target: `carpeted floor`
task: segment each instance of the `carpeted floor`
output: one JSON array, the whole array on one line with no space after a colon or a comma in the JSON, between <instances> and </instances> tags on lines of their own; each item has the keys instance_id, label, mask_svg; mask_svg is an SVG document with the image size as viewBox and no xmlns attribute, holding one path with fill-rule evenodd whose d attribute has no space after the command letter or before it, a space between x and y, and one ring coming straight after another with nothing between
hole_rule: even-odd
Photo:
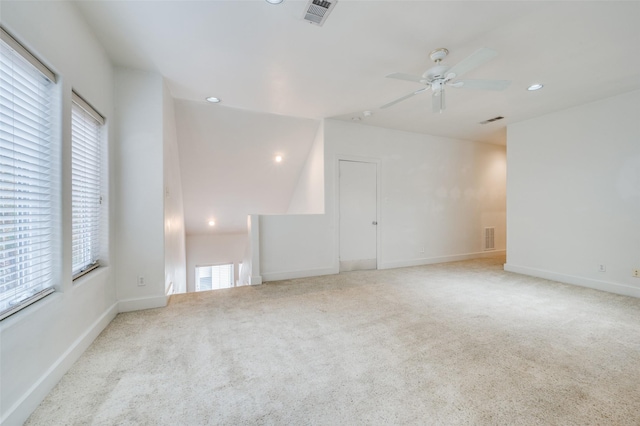
<instances>
[{"instance_id":1,"label":"carpeted floor","mask_svg":"<svg viewBox=\"0 0 640 426\"><path fill-rule=\"evenodd\" d=\"M174 296L167 308L118 315L85 353L27 421L27 425L198 425L285 424L356 425L360 424L481 425L640 425L640 300L504 272L503 257L382 271L349 272L339 275L268 283L264 285Z\"/></svg>"}]
</instances>

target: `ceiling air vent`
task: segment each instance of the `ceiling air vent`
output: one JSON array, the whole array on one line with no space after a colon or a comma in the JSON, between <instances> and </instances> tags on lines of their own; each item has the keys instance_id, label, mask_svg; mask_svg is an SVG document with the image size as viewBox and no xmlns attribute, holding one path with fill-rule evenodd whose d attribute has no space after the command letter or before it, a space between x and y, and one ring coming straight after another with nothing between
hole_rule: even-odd
<instances>
[{"instance_id":1,"label":"ceiling air vent","mask_svg":"<svg viewBox=\"0 0 640 426\"><path fill-rule=\"evenodd\" d=\"M498 116L493 118L480 122L480 124L486 124L503 119L505 118L501 116Z\"/></svg>"},{"instance_id":2,"label":"ceiling air vent","mask_svg":"<svg viewBox=\"0 0 640 426\"><path fill-rule=\"evenodd\" d=\"M315 25L322 26L331 11L334 7L337 0L328 1L324 0L310 0L307 6L305 14L304 19L305 20Z\"/></svg>"}]
</instances>

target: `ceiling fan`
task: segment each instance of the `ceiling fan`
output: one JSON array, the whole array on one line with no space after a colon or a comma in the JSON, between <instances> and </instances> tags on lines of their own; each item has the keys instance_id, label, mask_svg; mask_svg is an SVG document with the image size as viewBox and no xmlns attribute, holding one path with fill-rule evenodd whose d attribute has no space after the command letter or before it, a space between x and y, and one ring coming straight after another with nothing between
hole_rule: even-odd
<instances>
[{"instance_id":1,"label":"ceiling fan","mask_svg":"<svg viewBox=\"0 0 640 426\"><path fill-rule=\"evenodd\" d=\"M449 51L445 48L440 48L431 52L429 57L437 64L419 76L401 73L392 73L385 77L421 83L425 87L385 104L380 108L384 109L431 89L432 93L432 104L434 112L442 112L445 108L445 87L476 89L500 91L506 89L511 82L506 80L455 80L458 78L495 57L498 53L494 50L487 48L481 48L457 64L451 67L442 63L443 59L448 55Z\"/></svg>"}]
</instances>

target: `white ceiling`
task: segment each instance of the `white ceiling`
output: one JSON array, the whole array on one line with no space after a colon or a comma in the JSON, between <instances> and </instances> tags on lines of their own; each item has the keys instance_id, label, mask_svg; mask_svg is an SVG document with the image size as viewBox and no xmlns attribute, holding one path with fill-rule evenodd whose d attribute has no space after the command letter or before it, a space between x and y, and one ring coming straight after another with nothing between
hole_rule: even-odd
<instances>
[{"instance_id":1,"label":"white ceiling","mask_svg":"<svg viewBox=\"0 0 640 426\"><path fill-rule=\"evenodd\" d=\"M416 132L497 143L505 143L504 125L553 111L640 88L640 2L588 1L539 2L513 1L366 1L340 0L322 28L302 20L307 1L286 0L277 6L262 0L227 1L80 1L79 7L115 62L120 65L157 71L167 78L174 98L200 101L207 96L219 96L226 106L290 116L319 119L329 117L348 119L368 109L375 114L363 121L368 124ZM469 73L464 78L511 79L512 84L504 93L449 89L447 111L433 115L428 94L422 94L388 109L378 110L381 105L421 87L416 83L386 79L385 75L394 72L420 74L432 65L427 53L438 47L447 47L451 52L446 61L453 65L482 46L498 50L499 57ZM543 82L546 88L533 94L524 90L532 82ZM501 114L506 120L483 126L478 122Z\"/></svg>"},{"instance_id":2,"label":"white ceiling","mask_svg":"<svg viewBox=\"0 0 640 426\"><path fill-rule=\"evenodd\" d=\"M165 77L176 103L187 233L212 232L205 227L208 216L217 218L216 233L244 230L247 213L284 213L320 118L350 120L360 116L362 124L505 145L507 124L640 88L640 1L564 1L560 2L492 1L370 1L340 0L322 28L302 20L307 1L286 0L278 6L262 0L200 1L107 1L94 0L75 3L116 65L158 72ZM381 111L380 106L420 88L420 84L384 78L393 71L420 75L433 64L428 57L430 51L443 46L451 52L444 62L453 65L483 46L500 52L496 58L465 75L464 79L511 79L511 86L501 93L447 88L447 109L441 114L433 114L428 92ZM287 162L277 169L272 160L276 150L284 152ZM223 104L210 105L202 103L206 96L222 97ZM536 81L546 85L542 91L529 92L525 89ZM506 119L483 126L478 122L500 115ZM373 111L373 116L364 118L362 111Z\"/></svg>"}]
</instances>

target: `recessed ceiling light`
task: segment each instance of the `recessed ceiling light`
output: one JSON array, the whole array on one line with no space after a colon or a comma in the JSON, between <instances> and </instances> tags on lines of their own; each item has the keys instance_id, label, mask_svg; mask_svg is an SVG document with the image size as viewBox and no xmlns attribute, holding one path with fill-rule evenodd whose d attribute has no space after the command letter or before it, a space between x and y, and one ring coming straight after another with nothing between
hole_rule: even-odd
<instances>
[{"instance_id":1,"label":"recessed ceiling light","mask_svg":"<svg viewBox=\"0 0 640 426\"><path fill-rule=\"evenodd\" d=\"M207 97L206 100L207 101L211 103L220 103L221 101L221 99L216 97Z\"/></svg>"},{"instance_id":2,"label":"recessed ceiling light","mask_svg":"<svg viewBox=\"0 0 640 426\"><path fill-rule=\"evenodd\" d=\"M542 84L537 83L532 85L527 88L528 91L534 91L539 90L544 87Z\"/></svg>"},{"instance_id":3,"label":"recessed ceiling light","mask_svg":"<svg viewBox=\"0 0 640 426\"><path fill-rule=\"evenodd\" d=\"M282 162L283 158L282 156L278 155L275 157L275 161L279 163L280 162Z\"/></svg>"},{"instance_id":4,"label":"recessed ceiling light","mask_svg":"<svg viewBox=\"0 0 640 426\"><path fill-rule=\"evenodd\" d=\"M275 4L273 5L282 3L283 0L265 0L268 2L266 3Z\"/></svg>"},{"instance_id":5,"label":"recessed ceiling light","mask_svg":"<svg viewBox=\"0 0 640 426\"><path fill-rule=\"evenodd\" d=\"M215 225L215 221L214 220L210 220L209 222L208 220L208 224L209 226L213 226Z\"/></svg>"}]
</instances>

